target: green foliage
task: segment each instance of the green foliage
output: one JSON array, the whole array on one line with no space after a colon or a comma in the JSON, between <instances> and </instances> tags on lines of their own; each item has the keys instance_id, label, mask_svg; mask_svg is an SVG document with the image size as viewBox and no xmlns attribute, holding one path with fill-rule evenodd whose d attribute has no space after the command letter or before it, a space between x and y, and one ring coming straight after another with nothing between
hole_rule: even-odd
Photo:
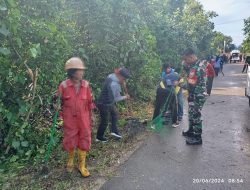
<instances>
[{"instance_id":1,"label":"green foliage","mask_svg":"<svg viewBox=\"0 0 250 190\"><path fill-rule=\"evenodd\" d=\"M155 87L160 78L161 64L166 61L171 63L172 67L180 67L180 54L185 48L190 47L194 48L199 56L205 57L209 52L209 47L214 36L213 29L213 23L209 20L217 14L210 12L206 13L200 4L194 0L181 1L171 0L85 0L73 0L69 1L63 0L21 0L17 1L11 0L2 0L0 4L0 109L0 140L1 160L8 161L12 163L38 159L43 157L48 141L53 111L51 107L51 97L57 88L60 81L65 80L64 65L65 61L72 56L78 56L84 60L88 68L85 77L91 84L94 96L95 97L99 94L104 78L118 66L124 66L129 69L132 77L128 82L128 89L130 94L135 100L148 101L154 99ZM60 143L61 132L57 131L55 143Z\"/></svg>"},{"instance_id":2,"label":"green foliage","mask_svg":"<svg viewBox=\"0 0 250 190\"><path fill-rule=\"evenodd\" d=\"M250 16L249 18L244 20L244 27L243 31L244 31L245 38L242 44L241 51L244 53L250 53Z\"/></svg>"},{"instance_id":3,"label":"green foliage","mask_svg":"<svg viewBox=\"0 0 250 190\"><path fill-rule=\"evenodd\" d=\"M4 154L1 155L1 160L6 160L11 154L10 162L14 162L21 158L27 161L31 156L35 156L47 141L48 130L46 125L41 126L41 118L44 113L44 107L48 107L48 99L57 87L58 82L64 78L63 68L63 62L72 51L71 47L65 39L66 37L65 30L70 29L66 24L60 25L63 32L56 31L51 22L59 23L63 22L52 8L47 10L51 17L47 18L44 13L36 11L42 6L50 1L35 2L31 1L20 1L16 2L11 0L7 1L1 1L1 18L0 42L2 46L0 50L0 82L0 100L0 121L1 125L0 130L0 146L1 150ZM37 134L41 135L37 139Z\"/></svg>"},{"instance_id":4,"label":"green foliage","mask_svg":"<svg viewBox=\"0 0 250 190\"><path fill-rule=\"evenodd\" d=\"M225 52L231 52L234 48L235 50L235 46L236 45L232 44L232 38L229 36L227 36L221 33L222 32L216 32L216 30L213 34L213 38L210 45L210 50L211 54L212 54L216 55L221 53L222 51L223 53L224 47L224 43L226 43L225 46Z\"/></svg>"}]
</instances>

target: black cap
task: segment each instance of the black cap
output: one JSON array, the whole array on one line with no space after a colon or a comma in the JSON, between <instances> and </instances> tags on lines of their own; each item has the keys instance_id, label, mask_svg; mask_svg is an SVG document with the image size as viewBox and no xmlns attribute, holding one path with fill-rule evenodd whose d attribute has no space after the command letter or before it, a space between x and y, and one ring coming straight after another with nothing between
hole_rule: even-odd
<instances>
[{"instance_id":1,"label":"black cap","mask_svg":"<svg viewBox=\"0 0 250 190\"><path fill-rule=\"evenodd\" d=\"M182 54L182 56L188 56L196 54L195 53L193 49L189 48L185 50Z\"/></svg>"},{"instance_id":2,"label":"black cap","mask_svg":"<svg viewBox=\"0 0 250 190\"><path fill-rule=\"evenodd\" d=\"M129 74L128 70L125 68L121 68L119 71L120 75L127 79L130 77Z\"/></svg>"},{"instance_id":3,"label":"black cap","mask_svg":"<svg viewBox=\"0 0 250 190\"><path fill-rule=\"evenodd\" d=\"M170 65L168 63L164 63L162 66L162 70L164 71L168 68L170 68Z\"/></svg>"}]
</instances>

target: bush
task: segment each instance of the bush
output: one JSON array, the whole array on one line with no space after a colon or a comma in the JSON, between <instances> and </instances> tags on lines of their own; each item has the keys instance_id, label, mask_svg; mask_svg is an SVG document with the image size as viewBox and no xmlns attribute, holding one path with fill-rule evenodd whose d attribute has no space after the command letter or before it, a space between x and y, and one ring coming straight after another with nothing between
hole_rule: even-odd
<instances>
[{"instance_id":1,"label":"bush","mask_svg":"<svg viewBox=\"0 0 250 190\"><path fill-rule=\"evenodd\" d=\"M129 92L135 100L150 101L154 98L155 88L160 77L161 63L167 60L171 61L173 67L180 66L180 52L188 46L192 46L196 49L198 54L203 54L208 46L203 46L202 53L199 49L200 43L209 44L211 40L213 28L208 16L196 0L182 1L172 1L164 0L155 1L109 0L101 1L97 0L87 1L74 0L70 1L60 0L45 0L41 1L31 0L5 0L0 2L0 17L1 21L0 28L0 84L0 140L1 160L15 162L33 160L44 155L50 132L53 112L51 105L51 99L59 84L66 76L63 69L65 61L73 56L78 56L84 60L88 68L86 72L86 78L91 84L94 97L98 95L105 77L117 67L124 66L128 68L132 77L128 82ZM61 134L57 133L57 140L59 143Z\"/></svg>"}]
</instances>

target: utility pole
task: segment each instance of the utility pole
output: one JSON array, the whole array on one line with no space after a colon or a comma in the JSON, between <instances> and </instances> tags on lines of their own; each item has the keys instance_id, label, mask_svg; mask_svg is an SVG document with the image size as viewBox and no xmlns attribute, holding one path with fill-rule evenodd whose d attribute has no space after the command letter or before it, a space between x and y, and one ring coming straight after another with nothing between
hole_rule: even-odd
<instances>
[{"instance_id":1,"label":"utility pole","mask_svg":"<svg viewBox=\"0 0 250 190\"><path fill-rule=\"evenodd\" d=\"M224 40L224 47L223 45L224 49L223 47L223 52L225 55L226 44L226 40Z\"/></svg>"}]
</instances>

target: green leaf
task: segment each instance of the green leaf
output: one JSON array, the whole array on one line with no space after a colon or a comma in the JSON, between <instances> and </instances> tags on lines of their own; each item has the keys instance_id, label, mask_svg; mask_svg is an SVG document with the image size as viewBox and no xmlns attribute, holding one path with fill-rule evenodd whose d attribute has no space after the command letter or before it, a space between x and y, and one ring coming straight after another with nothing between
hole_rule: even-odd
<instances>
[{"instance_id":1,"label":"green leaf","mask_svg":"<svg viewBox=\"0 0 250 190\"><path fill-rule=\"evenodd\" d=\"M44 154L45 153L45 149L42 148L38 149L38 150L40 154Z\"/></svg>"},{"instance_id":2,"label":"green leaf","mask_svg":"<svg viewBox=\"0 0 250 190\"><path fill-rule=\"evenodd\" d=\"M30 156L32 154L32 150L30 150L25 153L26 156Z\"/></svg>"},{"instance_id":3,"label":"green leaf","mask_svg":"<svg viewBox=\"0 0 250 190\"><path fill-rule=\"evenodd\" d=\"M89 58L86 54L86 53L85 49L81 48L80 48L77 50L81 53L82 57L88 61L89 59Z\"/></svg>"},{"instance_id":4,"label":"green leaf","mask_svg":"<svg viewBox=\"0 0 250 190\"><path fill-rule=\"evenodd\" d=\"M7 9L8 8L1 5L0 6L0 10L2 11L6 11Z\"/></svg>"},{"instance_id":5,"label":"green leaf","mask_svg":"<svg viewBox=\"0 0 250 190\"><path fill-rule=\"evenodd\" d=\"M26 112L26 106L25 105L21 105L19 109L19 113L22 114Z\"/></svg>"},{"instance_id":6,"label":"green leaf","mask_svg":"<svg viewBox=\"0 0 250 190\"><path fill-rule=\"evenodd\" d=\"M15 16L16 18L20 18L21 14L19 10L18 9L14 9L12 12L14 17Z\"/></svg>"},{"instance_id":7,"label":"green leaf","mask_svg":"<svg viewBox=\"0 0 250 190\"><path fill-rule=\"evenodd\" d=\"M83 48L79 48L79 52L83 54L85 54L85 49Z\"/></svg>"},{"instance_id":8,"label":"green leaf","mask_svg":"<svg viewBox=\"0 0 250 190\"><path fill-rule=\"evenodd\" d=\"M35 58L39 55L41 55L41 52L40 43L36 44L34 44L33 43L32 48L30 48L30 53L33 58Z\"/></svg>"},{"instance_id":9,"label":"green leaf","mask_svg":"<svg viewBox=\"0 0 250 190\"><path fill-rule=\"evenodd\" d=\"M3 173L5 170L6 169L0 169L0 173Z\"/></svg>"},{"instance_id":10,"label":"green leaf","mask_svg":"<svg viewBox=\"0 0 250 190\"><path fill-rule=\"evenodd\" d=\"M10 33L8 29L7 29L5 25L2 25L1 29L0 27L0 33L4 35L4 36L8 36Z\"/></svg>"},{"instance_id":11,"label":"green leaf","mask_svg":"<svg viewBox=\"0 0 250 190\"><path fill-rule=\"evenodd\" d=\"M14 5L16 5L14 0L7 0L7 1L9 5L9 6L14 7L16 6Z\"/></svg>"},{"instance_id":12,"label":"green leaf","mask_svg":"<svg viewBox=\"0 0 250 190\"><path fill-rule=\"evenodd\" d=\"M12 115L11 111L10 113L9 111L6 115L6 116L9 122L10 120L11 122Z\"/></svg>"},{"instance_id":13,"label":"green leaf","mask_svg":"<svg viewBox=\"0 0 250 190\"><path fill-rule=\"evenodd\" d=\"M41 55L41 48L40 43L39 43L35 45L35 47L38 53L38 55Z\"/></svg>"},{"instance_id":14,"label":"green leaf","mask_svg":"<svg viewBox=\"0 0 250 190\"><path fill-rule=\"evenodd\" d=\"M20 149L18 149L18 153L19 155L23 155L24 154L24 150Z\"/></svg>"},{"instance_id":15,"label":"green leaf","mask_svg":"<svg viewBox=\"0 0 250 190\"><path fill-rule=\"evenodd\" d=\"M19 169L21 169L27 167L23 165L21 165L16 167Z\"/></svg>"},{"instance_id":16,"label":"green leaf","mask_svg":"<svg viewBox=\"0 0 250 190\"><path fill-rule=\"evenodd\" d=\"M10 54L11 53L9 49L7 48L0 48L0 54L6 55L6 56Z\"/></svg>"},{"instance_id":17,"label":"green leaf","mask_svg":"<svg viewBox=\"0 0 250 190\"><path fill-rule=\"evenodd\" d=\"M15 132L15 136L17 137L21 137L20 136L19 132Z\"/></svg>"},{"instance_id":18,"label":"green leaf","mask_svg":"<svg viewBox=\"0 0 250 190\"><path fill-rule=\"evenodd\" d=\"M28 141L25 141L21 142L21 145L24 147L28 147L28 143L29 145Z\"/></svg>"},{"instance_id":19,"label":"green leaf","mask_svg":"<svg viewBox=\"0 0 250 190\"><path fill-rule=\"evenodd\" d=\"M20 129L20 133L23 134L24 134L24 129Z\"/></svg>"},{"instance_id":20,"label":"green leaf","mask_svg":"<svg viewBox=\"0 0 250 190\"><path fill-rule=\"evenodd\" d=\"M48 23L47 25L49 30L53 33L57 31L57 29L56 25L52 23Z\"/></svg>"},{"instance_id":21,"label":"green leaf","mask_svg":"<svg viewBox=\"0 0 250 190\"><path fill-rule=\"evenodd\" d=\"M35 58L37 57L38 53L37 49L35 48L30 48L30 52L32 57Z\"/></svg>"},{"instance_id":22,"label":"green leaf","mask_svg":"<svg viewBox=\"0 0 250 190\"><path fill-rule=\"evenodd\" d=\"M20 158L16 155L15 155L11 157L10 162L12 162L12 163L17 161L18 158Z\"/></svg>"},{"instance_id":23,"label":"green leaf","mask_svg":"<svg viewBox=\"0 0 250 190\"><path fill-rule=\"evenodd\" d=\"M20 146L20 141L15 141L15 140L12 142L12 146L16 149L18 149Z\"/></svg>"},{"instance_id":24,"label":"green leaf","mask_svg":"<svg viewBox=\"0 0 250 190\"><path fill-rule=\"evenodd\" d=\"M26 123L25 121L22 126L22 128L26 128L28 125L27 121Z\"/></svg>"},{"instance_id":25,"label":"green leaf","mask_svg":"<svg viewBox=\"0 0 250 190\"><path fill-rule=\"evenodd\" d=\"M35 43L35 48L38 49L40 48L40 43L36 44Z\"/></svg>"},{"instance_id":26,"label":"green leaf","mask_svg":"<svg viewBox=\"0 0 250 190\"><path fill-rule=\"evenodd\" d=\"M21 84L25 84L26 78L23 76L21 75L17 77L17 82L20 82Z\"/></svg>"},{"instance_id":27,"label":"green leaf","mask_svg":"<svg viewBox=\"0 0 250 190\"><path fill-rule=\"evenodd\" d=\"M19 48L23 47L22 46L22 42L20 38L17 38L16 41L18 45Z\"/></svg>"}]
</instances>

